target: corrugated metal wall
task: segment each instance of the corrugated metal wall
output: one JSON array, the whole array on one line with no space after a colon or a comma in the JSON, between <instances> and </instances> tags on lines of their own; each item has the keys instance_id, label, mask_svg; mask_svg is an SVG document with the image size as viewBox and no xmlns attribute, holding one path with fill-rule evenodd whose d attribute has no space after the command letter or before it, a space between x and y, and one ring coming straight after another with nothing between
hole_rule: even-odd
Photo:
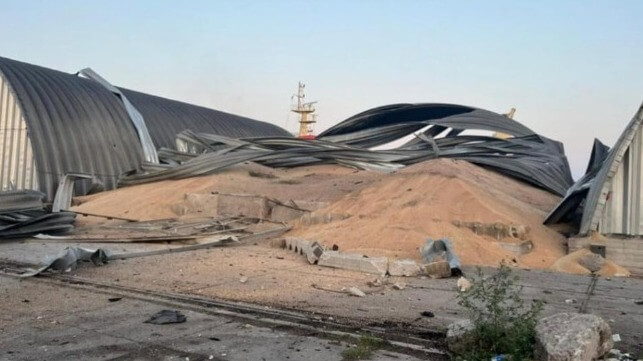
<instances>
[{"instance_id":1,"label":"corrugated metal wall","mask_svg":"<svg viewBox=\"0 0 643 361\"><path fill-rule=\"evenodd\" d=\"M643 235L643 218L642 220L643 198L641 192L643 185L643 159L642 155L643 149L643 133L639 127L612 180L608 198L601 219L599 226L600 233L607 234L616 234L636 236Z\"/></svg>"},{"instance_id":2,"label":"corrugated metal wall","mask_svg":"<svg viewBox=\"0 0 643 361\"><path fill-rule=\"evenodd\" d=\"M23 117L15 118L10 108L9 128L14 129L13 119L24 119L21 126L23 141L18 148L24 149L26 138L24 123L26 122L33 147L26 146L34 153L27 158L16 161L8 141L17 142L18 133L11 132L12 137L0 147L5 153L2 158L13 164L27 164L33 157L38 171L31 174L37 177L38 189L46 194L46 200L52 201L60 178L68 173L84 173L94 176L101 181L106 189L114 189L121 174L139 169L143 156L141 145L135 129L120 99L98 82L67 73L5 58L0 57L0 72L14 95ZM268 123L132 91L123 90L127 97L142 114L156 147L173 147L177 132L187 129L233 137L270 136L290 136L284 129ZM86 194L93 184L90 180L75 182L75 195Z\"/></svg>"},{"instance_id":3,"label":"corrugated metal wall","mask_svg":"<svg viewBox=\"0 0 643 361\"><path fill-rule=\"evenodd\" d=\"M35 161L33 155L32 146L26 124L20 108L16 101L13 93L8 84L0 72L0 190L19 189L38 189L37 178L35 175Z\"/></svg>"}]
</instances>

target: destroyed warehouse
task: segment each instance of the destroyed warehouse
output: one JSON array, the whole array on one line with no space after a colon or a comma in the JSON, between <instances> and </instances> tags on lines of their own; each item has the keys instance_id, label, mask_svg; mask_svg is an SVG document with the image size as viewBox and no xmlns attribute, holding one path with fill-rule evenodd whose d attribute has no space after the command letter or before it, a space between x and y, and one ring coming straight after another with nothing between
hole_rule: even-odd
<instances>
[{"instance_id":1,"label":"destroyed warehouse","mask_svg":"<svg viewBox=\"0 0 643 361\"><path fill-rule=\"evenodd\" d=\"M329 128L313 139L301 139L272 124L117 87L89 68L70 74L0 57L0 189L13 193L11 202L34 202L34 193L21 194L29 190L42 192L44 204L53 202L53 212L69 211L71 197L140 184L214 174L227 168L252 162L275 169L294 168L332 164L384 174L397 172L406 167L439 158L466 161L539 188L563 199L539 221L551 225L562 223L568 226L565 234L581 236L569 240L570 250L599 245L601 255L640 272L638 239L619 240L621 246L589 239L590 234L633 237L641 236L641 219L641 110L637 113L612 149L597 141L585 176L574 184L562 143L537 133L509 117L479 108L453 104L427 103L386 105L361 112ZM5 215L5 236L30 234L28 230L17 231L19 222L34 222L33 216ZM451 223L462 225L475 224L476 232L488 226L479 219L452 219ZM524 238L522 248L539 250L542 246ZM531 225L532 234L539 234L540 225ZM563 243L550 233L551 243ZM509 227L520 220L506 219ZM290 204L297 211L312 211ZM64 222L73 223L73 218L67 215ZM40 231L48 229L30 226Z\"/></svg>"}]
</instances>

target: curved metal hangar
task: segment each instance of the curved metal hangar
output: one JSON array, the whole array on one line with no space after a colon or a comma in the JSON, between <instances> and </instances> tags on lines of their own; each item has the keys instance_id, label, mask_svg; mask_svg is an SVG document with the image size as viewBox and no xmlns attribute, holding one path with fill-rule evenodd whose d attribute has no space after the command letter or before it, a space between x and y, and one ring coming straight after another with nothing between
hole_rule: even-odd
<instances>
[{"instance_id":1,"label":"curved metal hangar","mask_svg":"<svg viewBox=\"0 0 643 361\"><path fill-rule=\"evenodd\" d=\"M78 173L93 175L101 181L106 189L114 189L119 175L138 169L143 162L157 162L156 150L162 147L175 148L175 134L187 129L197 132L217 134L235 138L263 136L291 136L287 131L274 125L240 116L112 86L89 68L77 74L71 74L0 57L0 190L19 189L33 189L42 191L52 201L59 181L65 174ZM75 194L86 194L92 185L90 180L76 181Z\"/></svg>"}]
</instances>

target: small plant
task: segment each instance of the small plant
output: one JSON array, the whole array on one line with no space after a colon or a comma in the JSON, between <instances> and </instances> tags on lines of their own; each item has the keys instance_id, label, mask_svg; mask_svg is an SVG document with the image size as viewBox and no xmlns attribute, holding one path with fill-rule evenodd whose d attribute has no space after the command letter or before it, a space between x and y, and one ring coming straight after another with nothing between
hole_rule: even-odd
<instances>
[{"instance_id":1,"label":"small plant","mask_svg":"<svg viewBox=\"0 0 643 361\"><path fill-rule=\"evenodd\" d=\"M472 286L465 292L458 292L458 304L466 309L469 313L473 328L463 338L463 343L460 348L466 351L458 355L458 359L463 359L469 361L488 360L497 355L502 355L507 359L513 361L528 360L533 358L533 348L535 341L535 328L539 315L544 307L542 301L535 301L527 306L521 296L522 292L522 286L517 285L518 277L513 275L511 269L503 263L498 272L486 279L479 267L472 281Z\"/></svg>"},{"instance_id":2,"label":"small plant","mask_svg":"<svg viewBox=\"0 0 643 361\"><path fill-rule=\"evenodd\" d=\"M363 335L358 341L355 347L348 348L342 351L342 359L345 361L361 360L365 360L370 359L374 351L376 351L386 345L386 341L378 338L373 337L369 335Z\"/></svg>"}]
</instances>

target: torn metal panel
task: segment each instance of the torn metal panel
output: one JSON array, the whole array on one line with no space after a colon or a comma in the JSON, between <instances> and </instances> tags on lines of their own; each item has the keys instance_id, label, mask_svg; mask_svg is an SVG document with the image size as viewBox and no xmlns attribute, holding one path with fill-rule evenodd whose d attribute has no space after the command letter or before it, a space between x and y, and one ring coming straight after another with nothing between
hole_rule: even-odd
<instances>
[{"instance_id":1,"label":"torn metal panel","mask_svg":"<svg viewBox=\"0 0 643 361\"><path fill-rule=\"evenodd\" d=\"M145 161L153 163L159 163L156 147L151 137L144 119L142 115L123 93L121 90L115 87L91 68L86 68L77 72L87 78L95 81L117 96L122 102L129 117L136 130L139 140L143 150Z\"/></svg>"},{"instance_id":2,"label":"torn metal panel","mask_svg":"<svg viewBox=\"0 0 643 361\"><path fill-rule=\"evenodd\" d=\"M0 239L25 237L41 233L53 234L68 233L74 229L75 214L71 212L48 213L44 211L33 211L10 213L0 215Z\"/></svg>"},{"instance_id":3,"label":"torn metal panel","mask_svg":"<svg viewBox=\"0 0 643 361\"><path fill-rule=\"evenodd\" d=\"M90 179L94 178L91 175L75 173L70 173L64 175L61 179L58 186L52 207L52 212L56 213L70 208L73 194L74 187L74 182L79 179Z\"/></svg>"},{"instance_id":4,"label":"torn metal panel","mask_svg":"<svg viewBox=\"0 0 643 361\"><path fill-rule=\"evenodd\" d=\"M641 159L643 139L643 103L613 147L609 149L597 140L595 141L586 174L571 187L564 198L545 220L545 224L553 224L561 222L569 223L578 228L578 234L584 236L594 231L607 234L618 234L634 236L639 236L643 234L643 226L641 210L643 198L640 192L643 180L641 175L643 164Z\"/></svg>"},{"instance_id":5,"label":"torn metal panel","mask_svg":"<svg viewBox=\"0 0 643 361\"><path fill-rule=\"evenodd\" d=\"M520 123L496 113L471 107L453 104L422 103L420 104L395 104L371 109L351 117L319 134L318 138L354 133L363 130L399 124L434 124L449 128L464 129L471 129L496 130L515 136L522 136L536 134Z\"/></svg>"},{"instance_id":6,"label":"torn metal panel","mask_svg":"<svg viewBox=\"0 0 643 361\"><path fill-rule=\"evenodd\" d=\"M354 133L346 133L310 140L276 137L233 139L217 135L201 134L185 131L178 134L176 139L183 145L182 149L190 149L199 154L163 152L164 159L177 164L166 170L142 172L123 177L119 182L122 186L166 179L175 179L210 174L226 167L248 161L253 161L271 167L290 167L334 163L362 169L390 172L405 166L440 157L466 160L522 180L562 196L573 182L562 144L531 132L514 121L496 114L498 119L488 120L493 113L479 110L470 110L467 117L456 115L449 119L418 120L417 124L405 122L358 130ZM365 147L389 141L394 137L407 136L407 132L426 127L429 122L439 122L438 126L432 124L417 136L418 141L409 142L393 149L369 149ZM502 139L486 136L460 135L462 130L468 126L478 130L499 131L504 133L525 135ZM435 138L448 129L452 129L444 137ZM448 124L459 128L447 128ZM384 134L377 134L384 128ZM368 119L361 119L368 123Z\"/></svg>"},{"instance_id":7,"label":"torn metal panel","mask_svg":"<svg viewBox=\"0 0 643 361\"><path fill-rule=\"evenodd\" d=\"M19 191L10 191L0 192L0 239L25 237L40 233L51 233L55 234L68 232L72 230L75 219L75 214L69 212L51 213L47 212L44 208L43 202L44 194L40 192L31 190L23 190Z\"/></svg>"},{"instance_id":8,"label":"torn metal panel","mask_svg":"<svg viewBox=\"0 0 643 361\"><path fill-rule=\"evenodd\" d=\"M55 270L61 272L69 272L77 268L78 264L81 262L91 262L95 265L107 264L109 257L109 252L100 248L95 250L87 249L79 247L68 247L52 259L45 259L41 268L29 270L25 273L21 274L21 277L32 277L42 273L48 270Z\"/></svg>"}]
</instances>

